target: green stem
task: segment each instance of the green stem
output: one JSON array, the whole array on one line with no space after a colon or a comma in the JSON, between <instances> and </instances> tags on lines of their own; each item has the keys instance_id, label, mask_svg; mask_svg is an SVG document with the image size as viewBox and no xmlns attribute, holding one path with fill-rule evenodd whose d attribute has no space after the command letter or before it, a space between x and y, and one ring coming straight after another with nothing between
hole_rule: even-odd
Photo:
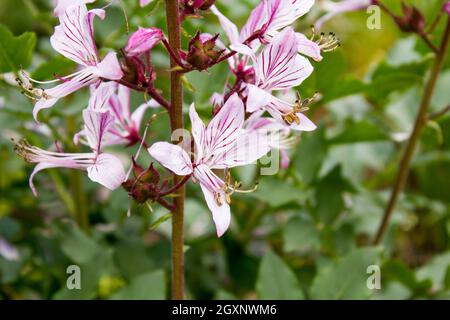
<instances>
[{"instance_id":1,"label":"green stem","mask_svg":"<svg viewBox=\"0 0 450 320\"><path fill-rule=\"evenodd\" d=\"M172 298L178 300L184 299L184 254L183 249L184 245L183 234L185 188L183 185L178 191L178 196L174 198L175 209L173 210L172 223ZM169 111L171 127L172 132L177 129L184 128L182 111L183 103L183 92L181 74L177 72L172 72L170 78L171 95L170 100L171 103ZM178 0L166 0L166 15L169 43L174 52L179 52L181 45L181 26ZM171 56L171 69L178 66L177 62ZM174 176L174 185L182 180L182 177Z\"/></svg>"},{"instance_id":2,"label":"green stem","mask_svg":"<svg viewBox=\"0 0 450 320\"><path fill-rule=\"evenodd\" d=\"M385 233L394 209L397 203L399 195L406 183L409 174L411 161L412 159L422 131L428 120L428 111L438 78L444 63L448 49L450 36L450 16L447 22L447 24L436 58L430 77L426 85L425 89L413 129L400 163L399 170L397 174L391 194L380 225L373 242L375 245L380 243Z\"/></svg>"}]
</instances>

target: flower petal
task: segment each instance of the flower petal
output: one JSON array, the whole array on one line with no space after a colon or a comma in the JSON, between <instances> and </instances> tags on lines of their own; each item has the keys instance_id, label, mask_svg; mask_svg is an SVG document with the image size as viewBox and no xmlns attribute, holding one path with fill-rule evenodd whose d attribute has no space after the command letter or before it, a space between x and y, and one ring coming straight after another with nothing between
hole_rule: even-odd
<instances>
[{"instance_id":1,"label":"flower petal","mask_svg":"<svg viewBox=\"0 0 450 320\"><path fill-rule=\"evenodd\" d=\"M95 152L100 153L102 145L108 137L106 133L108 132L109 126L113 123L114 119L109 111L102 112L86 109L83 110L84 130L88 142L90 146Z\"/></svg>"},{"instance_id":2,"label":"flower petal","mask_svg":"<svg viewBox=\"0 0 450 320\"><path fill-rule=\"evenodd\" d=\"M215 5L214 5L210 7L210 8L213 14L214 14L218 17L219 21L227 36L228 37L231 44L235 44L239 43L239 33L237 28L235 24L233 23L219 11Z\"/></svg>"},{"instance_id":3,"label":"flower petal","mask_svg":"<svg viewBox=\"0 0 450 320\"><path fill-rule=\"evenodd\" d=\"M94 41L93 36L92 20L89 16L87 9L85 5L74 5L66 8L66 9L59 17L60 25L56 26L55 31L50 40L52 47L61 54L81 65L88 66L95 66L98 62L97 48Z\"/></svg>"},{"instance_id":4,"label":"flower petal","mask_svg":"<svg viewBox=\"0 0 450 320\"><path fill-rule=\"evenodd\" d=\"M194 169L194 176L200 183L201 188L208 206L213 216L213 219L215 224L218 237L222 236L229 226L231 217L229 204L227 203L225 194L223 190L224 182L205 165L201 164Z\"/></svg>"},{"instance_id":5,"label":"flower petal","mask_svg":"<svg viewBox=\"0 0 450 320\"><path fill-rule=\"evenodd\" d=\"M88 67L74 77L52 88L48 89L44 91L45 95L36 103L33 109L33 117L37 122L37 117L39 112L43 109L49 108L58 102L59 99L64 97L84 87L95 83L99 81L98 77L94 73L94 67Z\"/></svg>"},{"instance_id":6,"label":"flower petal","mask_svg":"<svg viewBox=\"0 0 450 320\"><path fill-rule=\"evenodd\" d=\"M312 121L303 114L301 113L297 113L298 118L299 116L300 122L298 125L294 122L290 127L294 130L299 131L314 131L317 127Z\"/></svg>"},{"instance_id":7,"label":"flower petal","mask_svg":"<svg viewBox=\"0 0 450 320\"><path fill-rule=\"evenodd\" d=\"M205 146L204 148L205 152L204 157L210 158L204 160L214 163L214 159L231 148L234 143L241 132L244 121L245 114L243 102L242 102L237 94L233 94L222 107L218 113L214 117L207 126L205 136Z\"/></svg>"},{"instance_id":8,"label":"flower petal","mask_svg":"<svg viewBox=\"0 0 450 320\"><path fill-rule=\"evenodd\" d=\"M202 158L204 153L203 149L205 145L205 133L206 129L205 125L198 115L198 114L195 109L195 105L191 104L189 111L189 113L191 124L191 130L195 144L195 148L196 160Z\"/></svg>"},{"instance_id":9,"label":"flower petal","mask_svg":"<svg viewBox=\"0 0 450 320\"><path fill-rule=\"evenodd\" d=\"M189 156L185 150L178 146L167 142L156 142L147 150L153 158L158 161L161 165L178 175L182 175L182 176L191 174L193 170L191 161Z\"/></svg>"},{"instance_id":10,"label":"flower petal","mask_svg":"<svg viewBox=\"0 0 450 320\"><path fill-rule=\"evenodd\" d=\"M297 86L303 82L312 72L313 68L310 62L305 58L297 54L297 45L295 33L291 28L286 28L274 38L272 43L266 46L258 58L256 70L257 74L257 81L256 85L261 88L267 90L282 90Z\"/></svg>"},{"instance_id":11,"label":"flower petal","mask_svg":"<svg viewBox=\"0 0 450 320\"><path fill-rule=\"evenodd\" d=\"M120 80L123 76L124 75L121 68L115 52L109 52L105 57L97 66L97 75L100 77L110 80Z\"/></svg>"},{"instance_id":12,"label":"flower petal","mask_svg":"<svg viewBox=\"0 0 450 320\"><path fill-rule=\"evenodd\" d=\"M125 50L128 56L139 56L150 50L164 37L163 33L160 29L152 27L146 28L139 27L138 31L134 32L129 38Z\"/></svg>"},{"instance_id":13,"label":"flower petal","mask_svg":"<svg viewBox=\"0 0 450 320\"><path fill-rule=\"evenodd\" d=\"M57 4L54 10L54 15L58 17L59 16L64 13L64 12L68 7L73 6L79 6L84 4L91 3L95 2L95 0L56 0Z\"/></svg>"},{"instance_id":14,"label":"flower petal","mask_svg":"<svg viewBox=\"0 0 450 320\"><path fill-rule=\"evenodd\" d=\"M296 33L297 47L298 53L310 57L316 61L320 62L323 58L321 55L321 50L319 46L316 42L310 40L304 35L300 33Z\"/></svg>"},{"instance_id":15,"label":"flower petal","mask_svg":"<svg viewBox=\"0 0 450 320\"><path fill-rule=\"evenodd\" d=\"M271 148L268 132L264 130L258 130L239 135L236 141L228 151L220 155L221 158L217 157L213 166L211 167L214 169L220 169L231 168L239 166L242 166L254 163L269 152Z\"/></svg>"},{"instance_id":16,"label":"flower petal","mask_svg":"<svg viewBox=\"0 0 450 320\"><path fill-rule=\"evenodd\" d=\"M125 180L126 176L125 171L121 162L116 156L107 153L103 153L98 155L96 159L95 164L87 168L88 176L91 180L98 183L111 190L118 189Z\"/></svg>"},{"instance_id":17,"label":"flower petal","mask_svg":"<svg viewBox=\"0 0 450 320\"><path fill-rule=\"evenodd\" d=\"M217 236L220 237L224 234L229 227L231 219L231 213L229 204L226 201L224 191L220 192L219 196L223 204L219 206L216 201L215 194L209 190L201 184L200 185L203 193L208 207L212 214L216 229Z\"/></svg>"}]
</instances>

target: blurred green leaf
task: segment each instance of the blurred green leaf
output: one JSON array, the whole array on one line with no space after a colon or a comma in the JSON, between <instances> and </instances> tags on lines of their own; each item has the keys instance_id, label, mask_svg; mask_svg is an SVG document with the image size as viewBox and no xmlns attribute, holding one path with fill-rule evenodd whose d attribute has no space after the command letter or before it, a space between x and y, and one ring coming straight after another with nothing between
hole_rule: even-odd
<instances>
[{"instance_id":1,"label":"blurred green leaf","mask_svg":"<svg viewBox=\"0 0 450 320\"><path fill-rule=\"evenodd\" d=\"M331 265L327 266L320 270L312 285L310 293L311 298L316 299L366 299L373 293L367 286L367 280L370 275L366 272L369 265L379 265L380 254L381 252L380 248L373 248L366 248L356 249L341 258L336 262Z\"/></svg>"},{"instance_id":2,"label":"blurred green leaf","mask_svg":"<svg viewBox=\"0 0 450 320\"><path fill-rule=\"evenodd\" d=\"M417 270L417 278L420 280L424 280L428 279L432 281L433 285L433 290L437 291L445 288L445 284L446 277L450 270L450 251L442 254L435 256L429 263Z\"/></svg>"},{"instance_id":3,"label":"blurred green leaf","mask_svg":"<svg viewBox=\"0 0 450 320\"><path fill-rule=\"evenodd\" d=\"M325 127L319 124L319 128L312 134L303 135L297 150L295 160L295 165L305 183L308 184L312 182L317 176L327 153L327 144L325 136Z\"/></svg>"},{"instance_id":4,"label":"blurred green leaf","mask_svg":"<svg viewBox=\"0 0 450 320\"><path fill-rule=\"evenodd\" d=\"M34 48L36 44L36 38L35 34L31 32L26 32L16 38L4 25L0 25L0 72L4 73L13 71L17 71L20 67L27 68L31 62L32 54Z\"/></svg>"},{"instance_id":5,"label":"blurred green leaf","mask_svg":"<svg viewBox=\"0 0 450 320\"><path fill-rule=\"evenodd\" d=\"M314 208L315 211L322 222L328 224L333 222L339 215L345 207L343 196L343 192L355 190L350 182L342 176L341 167L337 166L317 183L315 199L316 204Z\"/></svg>"},{"instance_id":6,"label":"blurred green leaf","mask_svg":"<svg viewBox=\"0 0 450 320\"><path fill-rule=\"evenodd\" d=\"M313 221L306 219L302 217L295 217L289 221L284 228L283 234L284 250L287 252L295 251L312 250L316 250L320 248L320 235Z\"/></svg>"},{"instance_id":7,"label":"blurred green leaf","mask_svg":"<svg viewBox=\"0 0 450 320\"><path fill-rule=\"evenodd\" d=\"M294 186L287 182L282 180L267 176L260 179L260 182L256 191L248 195L268 204L272 207L276 208L293 202L300 203L304 202L306 195L303 191L297 190Z\"/></svg>"},{"instance_id":8,"label":"blurred green leaf","mask_svg":"<svg viewBox=\"0 0 450 320\"><path fill-rule=\"evenodd\" d=\"M92 260L95 256L101 252L101 248L93 239L89 237L82 231L77 227L69 225L62 225L59 230L59 235L61 244L61 248L64 253L74 262L80 264L86 263Z\"/></svg>"},{"instance_id":9,"label":"blurred green leaf","mask_svg":"<svg viewBox=\"0 0 450 320\"><path fill-rule=\"evenodd\" d=\"M304 295L302 290L294 273L286 264L286 263L270 250L268 250L263 258L260 267L256 288L259 299L277 299L281 300L286 299L291 299L295 300L304 299Z\"/></svg>"},{"instance_id":10,"label":"blurred green leaf","mask_svg":"<svg viewBox=\"0 0 450 320\"><path fill-rule=\"evenodd\" d=\"M155 271L143 274L132 279L128 285L124 287L112 296L111 299L116 300L121 300L125 299L130 300L160 300L165 299L166 293L166 289L164 272L160 270L161 271Z\"/></svg>"}]
</instances>

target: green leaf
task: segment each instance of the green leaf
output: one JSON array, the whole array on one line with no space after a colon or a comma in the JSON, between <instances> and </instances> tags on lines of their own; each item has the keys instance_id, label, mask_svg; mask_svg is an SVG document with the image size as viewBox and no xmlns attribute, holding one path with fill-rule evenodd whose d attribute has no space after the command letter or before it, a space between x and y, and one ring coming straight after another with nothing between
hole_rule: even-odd
<instances>
[{"instance_id":1,"label":"green leaf","mask_svg":"<svg viewBox=\"0 0 450 320\"><path fill-rule=\"evenodd\" d=\"M270 250L268 250L262 260L259 271L259 274L256 286L257 293L259 298L267 300L270 299L278 300L293 299L304 299L304 294L294 273L286 264L283 260Z\"/></svg>"},{"instance_id":2,"label":"green leaf","mask_svg":"<svg viewBox=\"0 0 450 320\"><path fill-rule=\"evenodd\" d=\"M381 252L380 248L374 247L370 248L364 248L356 249L344 256L336 262L326 266L320 270L315 278L311 287L310 295L312 299L328 299L332 300L341 299L366 299L372 294L372 290L368 289L367 284L367 280L370 274L367 274L367 267L371 265L379 265L379 261Z\"/></svg>"},{"instance_id":3,"label":"green leaf","mask_svg":"<svg viewBox=\"0 0 450 320\"><path fill-rule=\"evenodd\" d=\"M449 273L450 269L450 251L440 255L435 256L428 264L422 267L417 271L416 275L419 280L427 280L427 279L432 281L434 290L442 290L445 286L445 282L446 278Z\"/></svg>"},{"instance_id":4,"label":"green leaf","mask_svg":"<svg viewBox=\"0 0 450 320\"><path fill-rule=\"evenodd\" d=\"M320 248L320 235L313 221L299 217L295 217L287 223L284 229L283 235L284 249L287 252L303 250L315 250Z\"/></svg>"},{"instance_id":5,"label":"green leaf","mask_svg":"<svg viewBox=\"0 0 450 320\"><path fill-rule=\"evenodd\" d=\"M308 184L314 180L317 176L327 153L327 145L325 135L325 127L320 125L319 126L318 130L311 134L303 135L297 150L295 160L295 165L305 183Z\"/></svg>"},{"instance_id":6,"label":"green leaf","mask_svg":"<svg viewBox=\"0 0 450 320\"><path fill-rule=\"evenodd\" d=\"M116 300L161 300L165 299L166 293L166 289L164 272L162 270L158 270L141 275L132 279L128 285L124 287L112 296L111 299Z\"/></svg>"},{"instance_id":7,"label":"green leaf","mask_svg":"<svg viewBox=\"0 0 450 320\"><path fill-rule=\"evenodd\" d=\"M298 190L288 182L277 179L270 177L265 176L261 180L256 191L247 195L255 198L268 204L273 208L276 208L290 203L297 202L304 202L306 196L305 192Z\"/></svg>"},{"instance_id":8,"label":"green leaf","mask_svg":"<svg viewBox=\"0 0 450 320\"><path fill-rule=\"evenodd\" d=\"M352 121L348 121L345 125L345 129L341 132L329 140L329 144L343 144L365 142L373 141L388 140L389 138L388 134L383 131L380 125L368 120L362 120L356 122Z\"/></svg>"},{"instance_id":9,"label":"green leaf","mask_svg":"<svg viewBox=\"0 0 450 320\"><path fill-rule=\"evenodd\" d=\"M150 228L153 230L157 229L161 224L170 219L171 219L172 215L172 213L167 213L158 218L155 222L153 222Z\"/></svg>"},{"instance_id":10,"label":"green leaf","mask_svg":"<svg viewBox=\"0 0 450 320\"><path fill-rule=\"evenodd\" d=\"M32 52L36 44L36 36L34 33L28 32L16 37L4 26L0 24L0 73L4 73L13 71L17 71L20 67L27 68L31 62Z\"/></svg>"},{"instance_id":11,"label":"green leaf","mask_svg":"<svg viewBox=\"0 0 450 320\"><path fill-rule=\"evenodd\" d=\"M68 257L74 262L78 264L86 263L90 261L98 254L102 251L101 247L91 238L89 237L78 228L74 226L66 225L60 226L59 235L61 248L64 253Z\"/></svg>"},{"instance_id":12,"label":"green leaf","mask_svg":"<svg viewBox=\"0 0 450 320\"><path fill-rule=\"evenodd\" d=\"M345 208L345 205L343 197L343 192L348 191L353 191L353 186L348 180L343 177L341 170L341 166L337 166L318 182L316 189L316 196L315 194L316 205L314 209L323 223L328 224L333 222Z\"/></svg>"}]
</instances>

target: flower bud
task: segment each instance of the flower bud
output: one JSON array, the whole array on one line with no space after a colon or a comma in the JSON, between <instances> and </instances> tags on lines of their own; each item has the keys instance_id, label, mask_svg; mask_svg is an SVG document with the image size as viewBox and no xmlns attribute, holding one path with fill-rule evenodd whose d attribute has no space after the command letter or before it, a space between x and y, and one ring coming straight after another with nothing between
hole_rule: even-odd
<instances>
[{"instance_id":1,"label":"flower bud","mask_svg":"<svg viewBox=\"0 0 450 320\"><path fill-rule=\"evenodd\" d=\"M160 176L157 170L153 166L153 162L148 169L144 170L143 167L136 163L133 158L132 171L135 178L133 179L129 179L122 184L124 188L133 199L138 203L144 203L149 200L157 199L161 190L158 185L160 181Z\"/></svg>"},{"instance_id":2,"label":"flower bud","mask_svg":"<svg viewBox=\"0 0 450 320\"><path fill-rule=\"evenodd\" d=\"M408 6L402 2L402 6L403 16L395 17L395 20L400 29L405 32L414 32L419 34L423 33L425 26L425 19L421 11L416 8L417 7L412 6Z\"/></svg>"},{"instance_id":3,"label":"flower bud","mask_svg":"<svg viewBox=\"0 0 450 320\"><path fill-rule=\"evenodd\" d=\"M450 1L447 1L443 6L443 11L450 15Z\"/></svg>"},{"instance_id":4,"label":"flower bud","mask_svg":"<svg viewBox=\"0 0 450 320\"><path fill-rule=\"evenodd\" d=\"M127 56L139 56L147 52L153 48L164 36L161 30L157 28L152 27L148 28L143 28L139 27L138 31L134 32L129 38L125 50Z\"/></svg>"},{"instance_id":5,"label":"flower bud","mask_svg":"<svg viewBox=\"0 0 450 320\"><path fill-rule=\"evenodd\" d=\"M215 2L215 0L183 0L182 3L183 4L182 9L184 15L196 15L198 10L208 10Z\"/></svg>"},{"instance_id":6,"label":"flower bud","mask_svg":"<svg viewBox=\"0 0 450 320\"><path fill-rule=\"evenodd\" d=\"M199 32L191 39L189 43L188 52L186 60L195 68L198 70L204 70L211 66L215 64L222 55L225 50L216 50L216 41L219 35L212 36L208 34L200 34Z\"/></svg>"}]
</instances>

